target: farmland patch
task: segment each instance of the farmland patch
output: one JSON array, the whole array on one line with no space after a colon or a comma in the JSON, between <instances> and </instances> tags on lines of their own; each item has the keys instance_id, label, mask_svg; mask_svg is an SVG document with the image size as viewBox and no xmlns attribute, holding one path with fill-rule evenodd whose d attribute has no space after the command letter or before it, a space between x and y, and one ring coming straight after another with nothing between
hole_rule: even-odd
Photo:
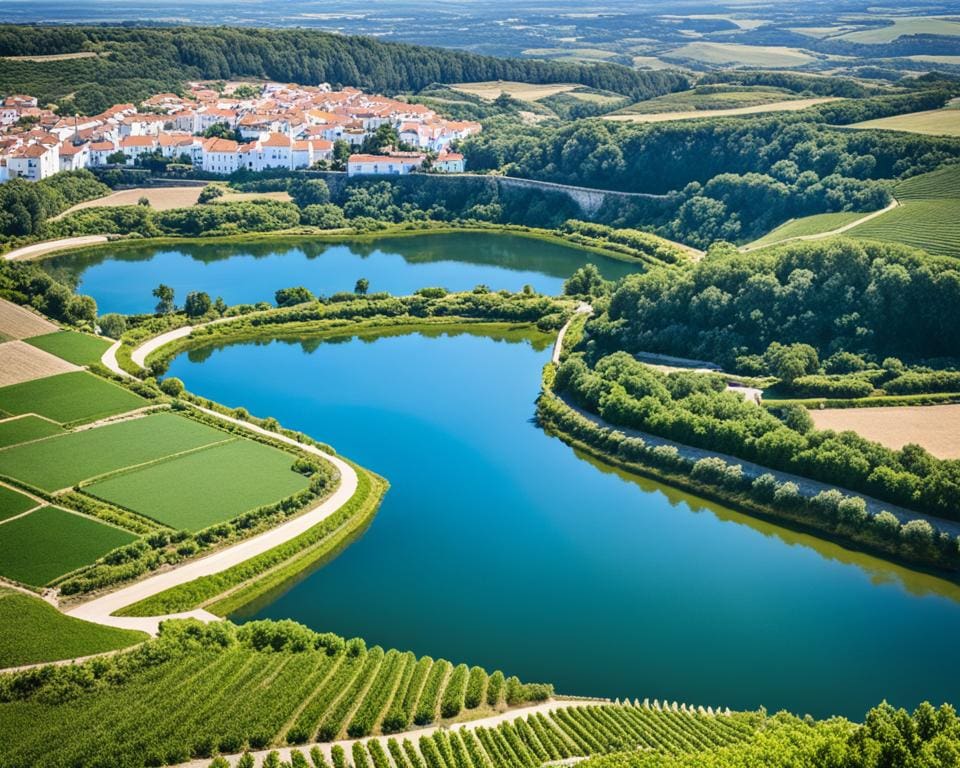
<instances>
[{"instance_id":1,"label":"farmland patch","mask_svg":"<svg viewBox=\"0 0 960 768\"><path fill-rule=\"evenodd\" d=\"M136 537L126 531L53 507L44 507L24 516L0 525L0 575L30 585L39 587L82 566L89 564L113 549L132 542Z\"/></svg>"}]
</instances>

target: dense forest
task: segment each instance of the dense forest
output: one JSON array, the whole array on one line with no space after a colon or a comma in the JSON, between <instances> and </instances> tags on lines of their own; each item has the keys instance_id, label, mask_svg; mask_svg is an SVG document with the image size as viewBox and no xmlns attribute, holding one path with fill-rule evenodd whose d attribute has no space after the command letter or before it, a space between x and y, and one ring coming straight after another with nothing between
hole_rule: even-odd
<instances>
[{"instance_id":1,"label":"dense forest","mask_svg":"<svg viewBox=\"0 0 960 768\"><path fill-rule=\"evenodd\" d=\"M343 36L311 30L183 27L33 27L0 25L0 56L61 54L88 51L100 54L96 57L50 62L0 61L0 91L25 91L38 96L42 102L59 102L63 107L93 114L122 99L137 100L162 90L177 90L184 80L258 77L308 84L328 83L387 93L419 90L435 82L483 81L500 79L542 83L573 82L640 100L689 87L687 77L674 71L639 71L613 64L594 64L496 58L451 50L385 42L367 37Z\"/></svg>"},{"instance_id":2,"label":"dense forest","mask_svg":"<svg viewBox=\"0 0 960 768\"><path fill-rule=\"evenodd\" d=\"M609 201L600 212L600 221L617 226L645 226L667 237L704 247L718 239L737 241L753 239L787 219L821 212L880 209L890 198L884 180L926 172L960 156L960 140L876 131L852 131L833 127L881 115L934 108L943 104L949 92L936 88L903 95L836 101L791 114L645 124L592 120L521 127L508 117L490 119L483 133L464 142L463 149L471 170L501 169L509 175L584 186L636 192L670 194L670 201L657 203L647 200Z\"/></svg>"},{"instance_id":3,"label":"dense forest","mask_svg":"<svg viewBox=\"0 0 960 768\"><path fill-rule=\"evenodd\" d=\"M854 353L879 363L891 355L914 361L929 358L960 358L960 344L953 329L960 327L960 270L954 260L941 259L898 245L838 239L820 243L798 243L752 253L716 252L682 273L660 269L624 278L612 294L607 310L589 324L599 349L658 352L715 361L728 367L743 364L766 352L772 343L810 345L823 360L839 353Z\"/></svg>"}]
</instances>

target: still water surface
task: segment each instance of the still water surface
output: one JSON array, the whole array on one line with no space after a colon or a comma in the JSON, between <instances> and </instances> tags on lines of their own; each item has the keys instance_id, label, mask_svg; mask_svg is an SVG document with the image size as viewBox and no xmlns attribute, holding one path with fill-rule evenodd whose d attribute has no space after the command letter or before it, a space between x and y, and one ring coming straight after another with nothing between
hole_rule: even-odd
<instances>
[{"instance_id":1,"label":"still water surface","mask_svg":"<svg viewBox=\"0 0 960 768\"><path fill-rule=\"evenodd\" d=\"M479 284L516 291L528 283L541 293L558 294L565 279L584 263L594 262L609 280L636 271L637 266L575 248L521 236L490 233L460 232L387 238L366 242L324 243L299 239L230 245L196 242L161 247L144 244L120 244L108 250L98 249L93 256L62 256L42 262L47 269L96 299L100 313L118 312L128 314L153 311L156 301L151 291L162 282L174 288L177 302L181 304L189 291L205 291L214 297L221 296L229 304L273 301L276 289L303 284L316 294L328 295L338 291L352 291L358 277L370 280L370 290L405 295L425 286L441 286L451 290L468 290Z\"/></svg>"},{"instance_id":2,"label":"still water surface","mask_svg":"<svg viewBox=\"0 0 960 768\"><path fill-rule=\"evenodd\" d=\"M910 707L923 700L960 702L960 588L812 538L760 522L655 483L628 476L582 457L531 423L541 368L550 356L545 337L428 336L412 334L369 340L243 343L181 355L169 369L193 391L230 405L240 405L331 443L344 454L388 478L392 485L370 529L334 560L279 590L235 618L293 618L323 631L362 636L369 642L502 669L523 679L553 681L561 693L661 698L696 703L858 717L883 699Z\"/></svg>"}]
</instances>

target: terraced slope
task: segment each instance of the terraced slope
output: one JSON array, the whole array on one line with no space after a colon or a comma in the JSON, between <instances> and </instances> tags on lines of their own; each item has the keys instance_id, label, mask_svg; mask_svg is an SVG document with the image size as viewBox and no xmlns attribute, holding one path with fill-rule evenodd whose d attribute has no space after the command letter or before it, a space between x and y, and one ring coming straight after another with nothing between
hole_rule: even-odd
<instances>
[{"instance_id":1,"label":"terraced slope","mask_svg":"<svg viewBox=\"0 0 960 768\"><path fill-rule=\"evenodd\" d=\"M898 242L923 249L935 255L960 257L960 163L902 181L895 187L894 194L900 202L901 206L850 230L848 234L855 237Z\"/></svg>"}]
</instances>

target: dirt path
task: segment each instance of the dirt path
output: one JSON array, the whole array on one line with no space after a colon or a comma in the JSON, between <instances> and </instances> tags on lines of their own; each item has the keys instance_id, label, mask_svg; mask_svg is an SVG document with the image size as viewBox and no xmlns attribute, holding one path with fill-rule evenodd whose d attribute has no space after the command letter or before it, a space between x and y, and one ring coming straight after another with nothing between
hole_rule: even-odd
<instances>
[{"instance_id":1,"label":"dirt path","mask_svg":"<svg viewBox=\"0 0 960 768\"><path fill-rule=\"evenodd\" d=\"M780 482L794 482L799 488L801 493L806 496L812 496L822 491L838 490L847 495L863 498L869 514L875 515L885 510L894 515L903 523L918 519L926 520L937 530L950 533L953 537L960 535L960 523L932 516L925 515L843 488L789 473L773 469L730 455L690 446L634 429L609 424L599 416L576 406L565 399L561 398L566 405L600 426L616 430L628 436L641 438L650 446L674 446L681 456L692 461L710 457L717 457L728 463L741 465L745 478L754 479L763 474L771 474Z\"/></svg>"},{"instance_id":2,"label":"dirt path","mask_svg":"<svg viewBox=\"0 0 960 768\"><path fill-rule=\"evenodd\" d=\"M7 260L27 260L41 257L56 251L104 243L108 242L108 237L104 235L88 235L76 237L45 241L22 247L3 254L3 258Z\"/></svg>"},{"instance_id":3,"label":"dirt path","mask_svg":"<svg viewBox=\"0 0 960 768\"><path fill-rule=\"evenodd\" d=\"M556 365L559 365L564 340L569 327L572 324L574 317L571 317L560 330L554 345L551 361ZM574 314L581 314L590 315L593 311L592 306L582 301L577 307Z\"/></svg>"},{"instance_id":4,"label":"dirt path","mask_svg":"<svg viewBox=\"0 0 960 768\"><path fill-rule=\"evenodd\" d=\"M805 235L799 235L761 244L749 244L740 248L740 252L748 252L762 248L797 241L814 241L842 234L900 206L899 201L895 198L884 208L870 213L853 221L829 231Z\"/></svg>"},{"instance_id":5,"label":"dirt path","mask_svg":"<svg viewBox=\"0 0 960 768\"><path fill-rule=\"evenodd\" d=\"M354 469L346 462L311 445L301 444L291 438L205 408L198 408L204 413L311 453L331 463L340 473L340 484L333 494L303 514L263 533L201 558L164 572L156 574L133 584L76 606L66 611L67 615L109 626L140 630L156 636L161 621L172 618L197 618L206 622L220 620L218 616L200 609L182 613L151 617L120 617L112 615L121 609L183 583L221 572L263 553L300 535L338 511L353 496L359 480Z\"/></svg>"}]
</instances>

